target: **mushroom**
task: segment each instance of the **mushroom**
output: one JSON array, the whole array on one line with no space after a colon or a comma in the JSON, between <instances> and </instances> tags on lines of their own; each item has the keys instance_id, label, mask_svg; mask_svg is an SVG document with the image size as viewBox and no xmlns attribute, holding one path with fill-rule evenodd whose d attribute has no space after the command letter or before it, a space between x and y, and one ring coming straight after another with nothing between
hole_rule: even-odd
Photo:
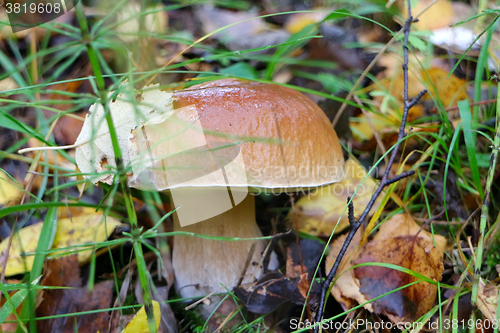
<instances>
[{"instance_id":1,"label":"mushroom","mask_svg":"<svg viewBox=\"0 0 500 333\"><path fill-rule=\"evenodd\" d=\"M324 113L312 100L295 90L278 85L258 83L233 79L224 79L198 85L174 93L174 110L195 104L204 130L236 136L244 141L240 145L248 180L246 185L254 189L271 189L275 191L293 191L300 188L310 188L339 181L342 176L343 156L336 133ZM221 284L230 290L238 283L248 257L253 241L225 241L204 239L182 236L174 236L173 263L176 273L176 285L183 297L195 297L209 294L215 291L224 291ZM249 238L260 237L261 233L255 221L254 193L250 193L240 204L226 212L199 223L183 227L176 221L176 231L185 231L214 236ZM244 282L251 282L261 274L261 267L257 266L264 248L263 242L258 242L252 257L252 263L247 270ZM217 142L227 138L213 136L206 141ZM264 140L253 142L250 138L259 138Z\"/></svg>"},{"instance_id":2,"label":"mushroom","mask_svg":"<svg viewBox=\"0 0 500 333\"><path fill-rule=\"evenodd\" d=\"M185 231L209 236L239 238L255 238L263 236L255 220L254 196L261 191L295 191L299 189L316 187L336 182L342 178L343 154L336 134L326 115L312 100L295 90L278 85L231 79L222 79L171 93L153 89L145 90L138 99L140 107L119 99L110 105L111 112L121 110L112 118L123 117L128 112L133 115L139 111L139 120L116 126L124 163L130 165L129 185L142 189L170 190L176 210L174 217L174 231ZM174 238L173 261L176 277L176 287L182 297L193 298L232 289L240 282L254 282L262 273L261 260L265 242L261 240L241 240L233 241L195 237L177 234ZM82 172L104 172L106 164L114 165L113 153L97 145L84 125L76 155L77 164ZM93 181L111 181L110 176L98 175ZM102 107L98 108L93 123L98 125ZM254 243L250 264L246 266ZM96 136L103 140L99 127Z\"/></svg>"}]
</instances>

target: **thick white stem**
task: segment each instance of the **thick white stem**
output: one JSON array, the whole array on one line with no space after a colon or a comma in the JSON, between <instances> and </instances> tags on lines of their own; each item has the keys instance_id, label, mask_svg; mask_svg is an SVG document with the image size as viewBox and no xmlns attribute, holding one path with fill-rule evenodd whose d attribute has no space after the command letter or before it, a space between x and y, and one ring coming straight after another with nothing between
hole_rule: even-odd
<instances>
[{"instance_id":1,"label":"thick white stem","mask_svg":"<svg viewBox=\"0 0 500 333\"><path fill-rule=\"evenodd\" d=\"M257 241L232 241L212 240L189 236L174 236L173 263L176 276L176 287L182 297L202 297L213 292L224 293L226 289L231 290L236 286L241 276L245 273L244 283L252 282L261 275L262 270L261 263L262 254L264 250L265 242L261 240ZM212 236L250 238L262 236L255 219L255 201L253 195L248 195L241 203L234 208L220 215L198 223L181 228L177 218L174 214L174 231L183 231ZM252 259L246 272L243 271L252 246L256 244Z\"/></svg>"}]
</instances>

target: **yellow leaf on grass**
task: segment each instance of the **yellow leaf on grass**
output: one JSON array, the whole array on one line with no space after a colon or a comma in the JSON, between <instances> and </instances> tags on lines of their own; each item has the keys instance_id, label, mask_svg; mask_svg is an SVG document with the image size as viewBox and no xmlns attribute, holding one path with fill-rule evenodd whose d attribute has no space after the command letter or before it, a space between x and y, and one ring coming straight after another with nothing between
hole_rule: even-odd
<instances>
[{"instance_id":1,"label":"yellow leaf on grass","mask_svg":"<svg viewBox=\"0 0 500 333\"><path fill-rule=\"evenodd\" d=\"M126 327L122 333L150 333L149 329L145 307L143 306L134 317ZM152 301L154 310L154 314L156 325L156 329L158 329L160 325L161 315L160 306L157 301Z\"/></svg>"},{"instance_id":2,"label":"yellow leaf on grass","mask_svg":"<svg viewBox=\"0 0 500 333\"><path fill-rule=\"evenodd\" d=\"M320 188L299 199L290 215L294 229L311 235L322 236L328 236L332 233L334 228L336 233L341 231L349 225L347 215L347 211L344 212L346 206L348 197L352 197L359 185L359 189L353 199L355 217L359 217L363 211L377 185L371 176L363 180L367 174L364 168L352 159L346 161L344 169L344 177L340 182ZM378 207L382 199L379 198L373 207ZM336 229L335 227L342 214L342 217Z\"/></svg>"},{"instance_id":3,"label":"yellow leaf on grass","mask_svg":"<svg viewBox=\"0 0 500 333\"><path fill-rule=\"evenodd\" d=\"M0 205L4 205L8 203L10 201L14 200L20 196L22 192L21 191L19 187L15 185L13 181L10 179L8 175L1 170L0 171Z\"/></svg>"},{"instance_id":4,"label":"yellow leaf on grass","mask_svg":"<svg viewBox=\"0 0 500 333\"><path fill-rule=\"evenodd\" d=\"M104 220L103 215L97 214L72 217L72 219L68 218L59 219L57 222L57 230L55 235L52 249L64 248L83 244L104 242L117 226L123 225L116 218L108 217ZM7 276L25 273L30 271L32 267L36 250L42 229L43 223L38 223L21 229L13 237L12 243L9 252L5 274ZM92 254L92 250L78 251L78 261L81 263L87 261ZM0 243L0 258L6 255L9 239L7 238ZM55 253L51 255L61 255L72 250L65 250ZM2 267L0 267L0 272L2 272ZM79 250L79 247L73 250Z\"/></svg>"},{"instance_id":5,"label":"yellow leaf on grass","mask_svg":"<svg viewBox=\"0 0 500 333\"><path fill-rule=\"evenodd\" d=\"M285 24L285 28L289 33L293 34L297 33L301 31L308 26L312 24L321 22L328 14L325 12L305 12L299 13L291 14L289 18Z\"/></svg>"},{"instance_id":6,"label":"yellow leaf on grass","mask_svg":"<svg viewBox=\"0 0 500 333\"><path fill-rule=\"evenodd\" d=\"M374 131L379 134L383 129L390 128L397 129L398 124L394 122L391 115L382 115L378 113L372 112L368 112L365 114L369 117L365 117L363 114L358 117L351 117L350 120L349 126L352 132L354 139L359 142L367 141L372 139L374 135Z\"/></svg>"},{"instance_id":7,"label":"yellow leaf on grass","mask_svg":"<svg viewBox=\"0 0 500 333\"><path fill-rule=\"evenodd\" d=\"M468 99L466 91L466 86L467 82L465 80L452 75L448 79L448 72L438 67L433 67L426 71L422 70L422 77L425 85L429 92L423 99L431 99L430 95L437 97L445 107L456 105L458 101Z\"/></svg>"}]
</instances>

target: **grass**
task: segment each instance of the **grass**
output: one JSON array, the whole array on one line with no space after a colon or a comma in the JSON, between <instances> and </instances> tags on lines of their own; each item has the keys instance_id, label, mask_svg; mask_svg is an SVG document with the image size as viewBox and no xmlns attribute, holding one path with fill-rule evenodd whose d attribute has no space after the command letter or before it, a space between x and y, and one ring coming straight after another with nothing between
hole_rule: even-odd
<instances>
[{"instance_id":1,"label":"grass","mask_svg":"<svg viewBox=\"0 0 500 333\"><path fill-rule=\"evenodd\" d=\"M85 249L106 249L111 259L117 294L121 283L118 272L134 258L136 262L139 282L146 307L150 332L156 332L151 304L152 290L155 286L144 252L153 252L159 259L167 245L166 238L178 233L166 232L162 222L171 214L160 209L163 199L158 193L132 191L127 184L127 166L120 162L121 155L111 113L107 113L106 121L110 130L117 167L110 170L120 182L86 190L87 194L100 196L99 204L85 202L76 195L75 188L83 181L73 178L85 175L49 161L58 154L71 163L76 161L67 151L39 152L30 157L17 155L16 151L33 138L46 146L55 147L54 126L65 117L87 108L90 104L101 103L105 109L109 109L110 92L120 89L120 83L125 80L139 84L158 79L166 89L187 86L202 81L168 82L179 75L205 80L217 77L240 77L262 82L272 81L281 71L291 65L299 65L306 69L331 69L338 65L330 61L302 60L296 54L310 41L318 38L318 25L312 25L289 38L286 42L253 49L232 51L208 41L223 30L235 28L238 23L228 25L196 40L141 30L140 37L155 42L181 42L185 47L183 54L191 51L206 52L205 56L192 59L177 57L179 62L165 61L165 66L138 73L135 55L129 57L126 45L116 41L118 24L112 20L117 11L129 1L122 0L103 17L87 17L81 2L75 9L77 24L61 23L47 23L42 26L46 30L39 35L31 34L34 42L21 49L22 41L10 36L0 52L1 79L12 78L19 88L3 91L0 96L0 126L23 134L5 150L0 152L0 163L14 160L29 166L29 171L42 171L37 174L28 173L24 184L29 190L37 178L37 191L27 190L21 203L3 207L0 214L15 230L35 221L43 221L42 235L39 241L32 270L15 285L2 281L1 290L7 300L0 312L1 323L22 303L22 310L15 320L18 324L18 332L35 332L37 320L74 316L70 313L41 318L35 316L36 295L46 259L54 252L51 248L57 221L57 210L62 207L93 207L109 216L118 216L131 227L119 239L63 249L68 253ZM438 111L409 124L415 128L433 122L437 127L435 132L413 132L407 139L418 143L417 148L408 144L405 149L411 155L419 156L417 161L404 161L416 172L404 189L394 183L387 190L383 203L369 227L376 231L375 224L385 220L395 212L406 210L417 216L432 219L436 211L435 200L440 200L425 185L453 173L460 181L455 184L461 199L470 196L480 199L479 237L474 256L463 251L466 262L456 264L453 269L462 276L458 285L428 281L439 286L439 300L437 305L420 320L424 321L436 315L443 321L443 308L451 304L451 318L457 320L459 297L471 294L473 303L477 298L479 279L493 279L495 270L492 265L500 263L485 240L498 238L492 225L498 223L498 189L493 182L497 169L496 162L500 141L499 130L500 106L482 108L463 102L458 103L461 122L455 127L439 97L434 92L433 99ZM363 88L359 88L354 79L341 75L308 72L303 69L292 74L320 83L325 89L324 93L300 86L298 90L359 108L357 103L331 94L338 92L350 92L363 102L362 108L368 112L378 111L378 106ZM382 7L360 1L349 3L349 10L334 11L326 17L325 22L341 22L346 19L355 18L380 27L389 32L393 31L371 17ZM479 101L488 58L487 48L498 23L494 21L483 30L486 38L477 62L473 101ZM186 312L177 298L166 301L177 306L176 312L187 318L184 330L203 331L208 325L192 310ZM264 315L253 318L243 316L243 322L229 329L233 332L257 332L265 330ZM453 241L458 231L463 241L470 235L454 224L438 225L430 223L432 233L447 234ZM362 157L372 165L383 163L383 154L371 155L348 146L350 154ZM100 257L93 256L89 266L88 290L92 290L98 277L96 273ZM461 220L448 215L450 186L444 181L442 199L447 223ZM221 72L184 70L187 66L198 63L216 63ZM92 92L65 91L57 86L72 83L88 84ZM144 27L147 14L157 13L160 9L147 9L148 1L142 1L142 11L138 16L139 26ZM134 297L112 309L124 312L140 308ZM132 248L133 256L122 255L121 262L114 262L117 246L123 250L126 244ZM28 108L34 112L34 120L29 125L18 116ZM363 308L362 304L327 319L336 320ZM112 63L114 57L125 63L126 71L116 72ZM51 32L67 38L63 43L51 45ZM496 118L496 132L480 124L490 118ZM410 46L414 52L426 36L417 35ZM250 3L223 1L224 6L240 8ZM400 44L397 38L387 52L399 54ZM472 19L482 19L500 14L489 10ZM395 96L387 95L387 107L397 108ZM486 168L478 156L491 154L491 162ZM164 7L169 10L186 7L187 1ZM445 298L442 288L455 290L454 298ZM393 195L400 197L405 206L399 206L390 200ZM290 12L267 14L260 17L270 19ZM145 204L145 212L137 212L138 200ZM349 73L355 78L362 74L363 68ZM152 221L149 227L142 220L145 216ZM384 44L370 46L386 51ZM259 51L271 50L272 55L262 55ZM372 83L378 83L378 78L368 75ZM44 115L43 110L56 112L50 116ZM388 118L393 124L389 129L398 127L397 122ZM449 250L444 257L451 261L452 255ZM87 72L82 70L83 64L90 64ZM397 266L385 265L391 269L403 270ZM474 268L472 279L466 272ZM431 62L427 59L421 63L422 67ZM249 64L259 63L258 70ZM365 47L362 42L352 47ZM96 312L107 312L111 309L101 309ZM226 296L236 298L231 292Z\"/></svg>"}]
</instances>

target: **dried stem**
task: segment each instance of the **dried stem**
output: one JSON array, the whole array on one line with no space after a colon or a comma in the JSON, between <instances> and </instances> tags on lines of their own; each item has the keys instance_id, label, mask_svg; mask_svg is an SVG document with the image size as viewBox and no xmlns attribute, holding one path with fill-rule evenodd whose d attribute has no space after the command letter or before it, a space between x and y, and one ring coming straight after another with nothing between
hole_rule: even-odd
<instances>
[{"instance_id":1,"label":"dried stem","mask_svg":"<svg viewBox=\"0 0 500 333\"><path fill-rule=\"evenodd\" d=\"M382 179L378 187L357 222L354 218L352 200L349 204L349 220L351 229L341 249L331 270L322 285L319 306L317 312L314 332L317 333L321 325L326 298L327 293L336 274L341 261L345 254L349 245L360 226L364 223L376 200L380 195L385 187L404 178L412 175L414 171L405 172L391 178L389 178L389 174L402 141L406 136L405 129L409 110L423 97L427 91L422 91L413 101L409 102L408 91L408 47L407 47L410 28L413 19L411 15L411 8L410 1L408 1L408 18L404 27L404 42L403 46L404 52L403 72L404 76L404 109L401 124L398 135L398 140L393 149L388 163Z\"/></svg>"}]
</instances>

